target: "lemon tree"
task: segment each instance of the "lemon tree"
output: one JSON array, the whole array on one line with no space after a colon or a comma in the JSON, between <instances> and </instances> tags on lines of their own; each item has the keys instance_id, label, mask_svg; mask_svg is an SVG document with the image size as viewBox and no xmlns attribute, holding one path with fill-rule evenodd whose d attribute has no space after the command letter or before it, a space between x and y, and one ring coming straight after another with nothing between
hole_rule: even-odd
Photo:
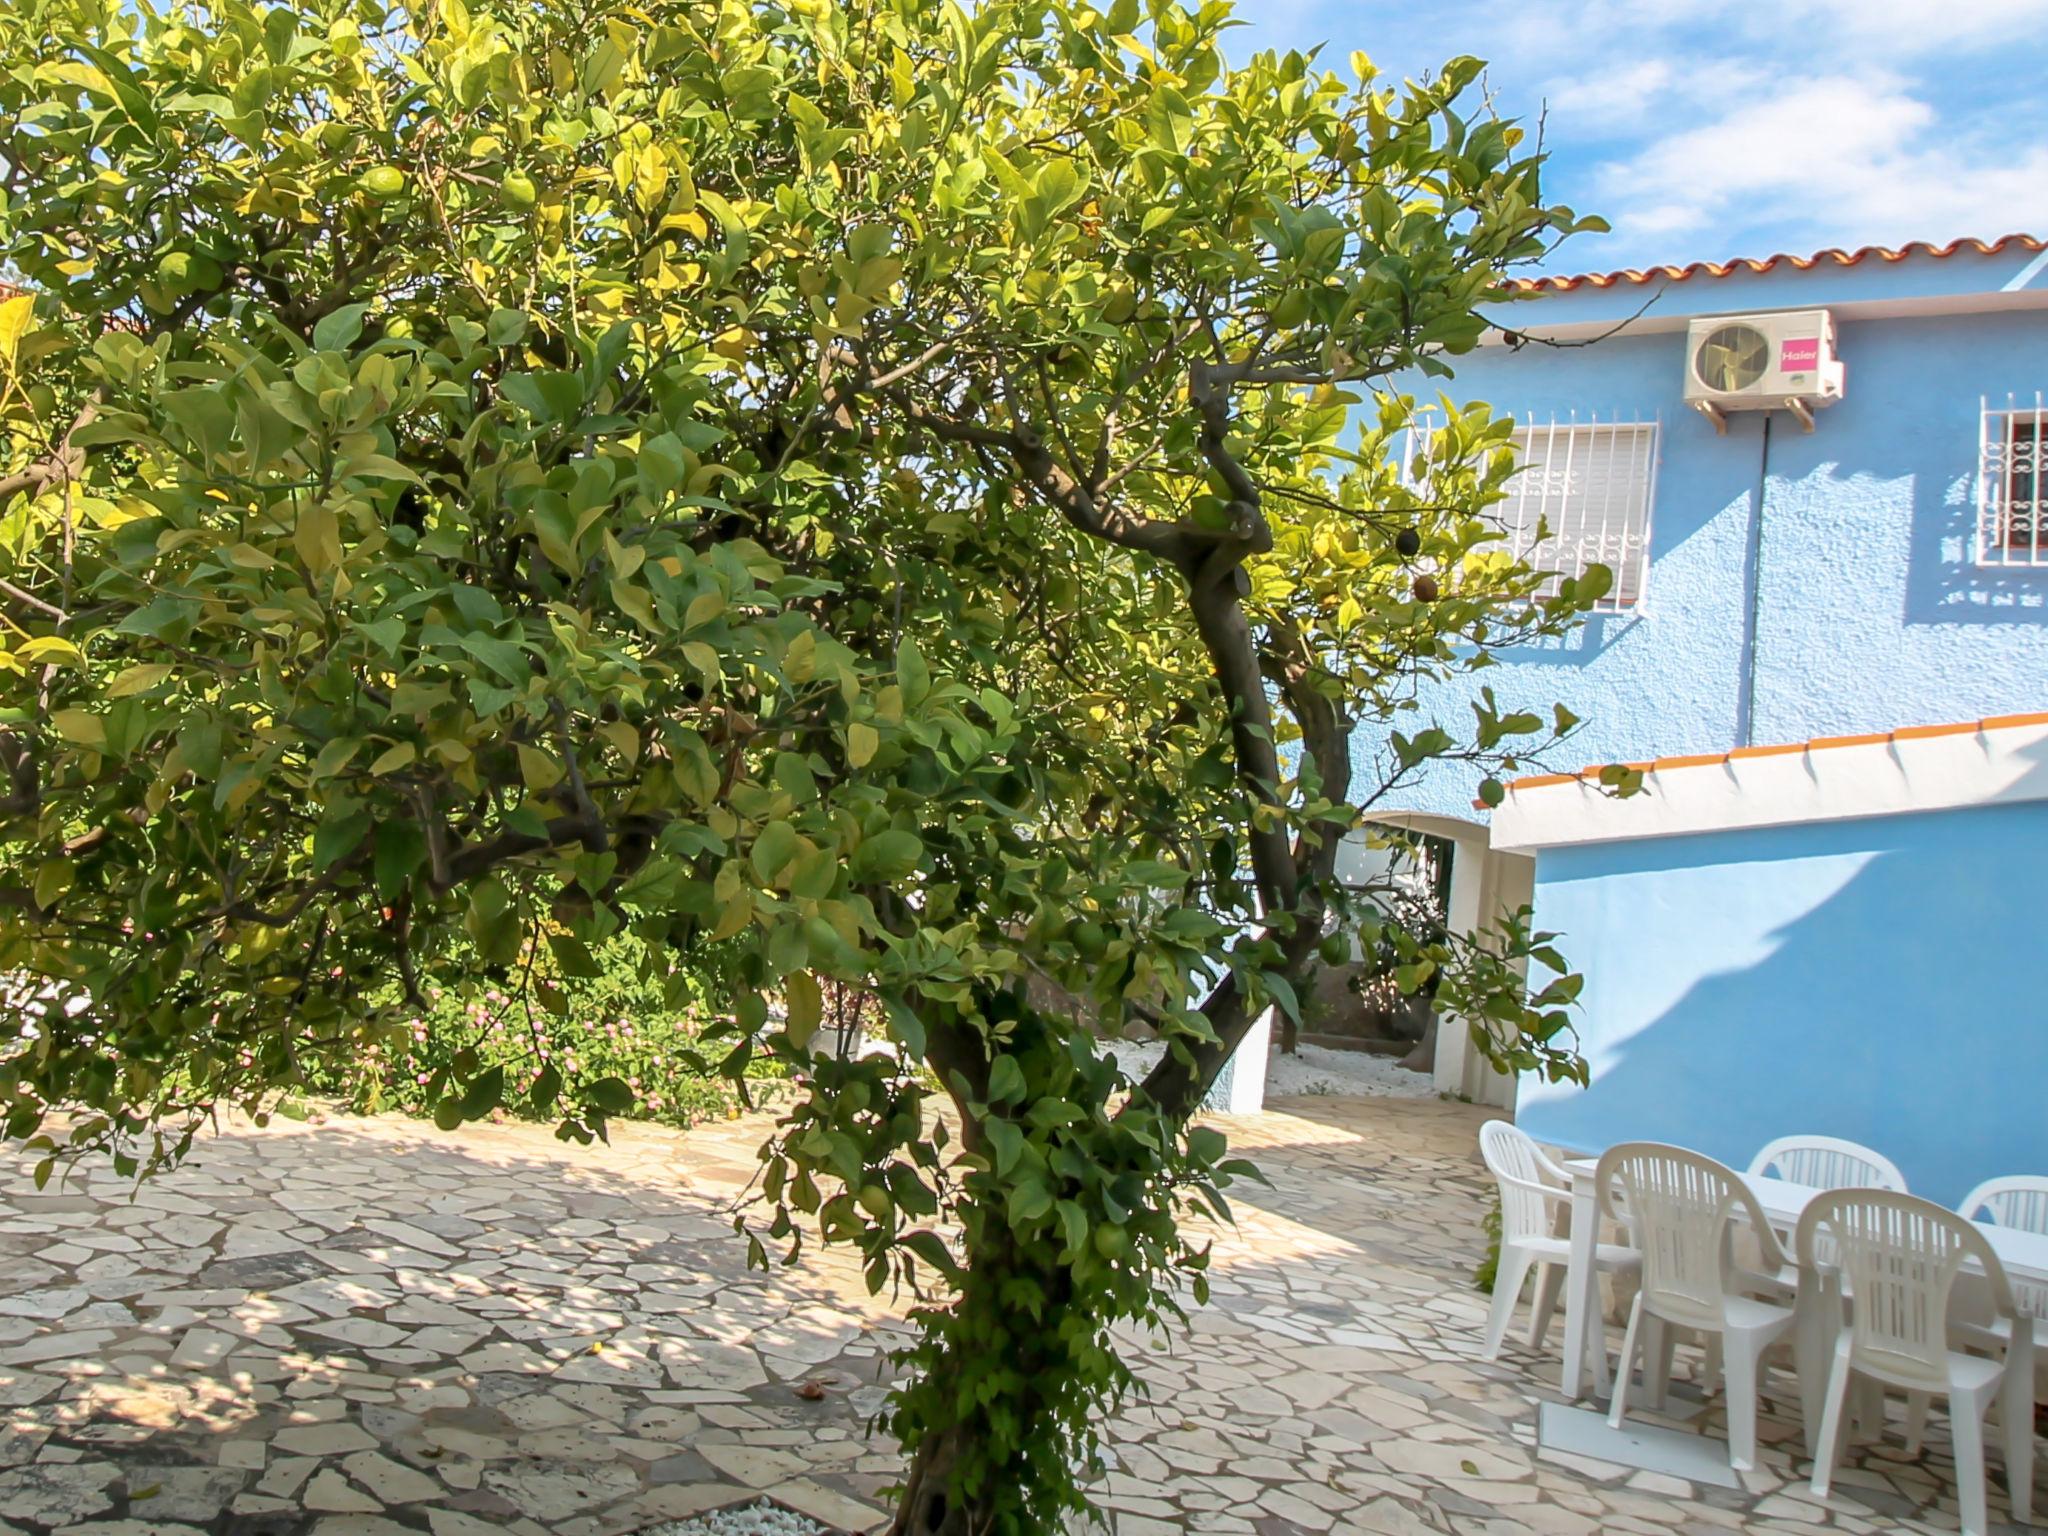
<instances>
[{"instance_id":1,"label":"lemon tree","mask_svg":"<svg viewBox=\"0 0 2048 1536\"><path fill-rule=\"evenodd\" d=\"M1573 723L1485 704L1465 723L1410 718L1416 682L1570 626L1601 591L1602 572L1553 588L1506 553L1487 512L1509 471L1507 421L1444 400L1425 438L1398 379L1448 374L1508 272L1586 222L1543 201L1532 147L1473 98L1474 60L1407 87L1295 53L1225 62L1228 5L664 0L209 3L19 0L0 15L0 261L21 292L0 302L0 965L28 981L37 1005L0 1023L0 1116L45 1159L100 1148L131 1172L174 1162L216 1105L264 1110L323 1069L390 1040L423 994L498 993L542 1021L626 955L649 985L736 999L704 1063L738 1081L767 1052L806 1087L764 1143L755 1256L817 1240L858 1246L873 1287L912 1286L919 1326L888 1415L906 1450L903 1532L1044 1532L1084 1505L1099 1415L1132 1384L1110 1325L1169 1320L1208 1262L1197 1225L1243 1167L1191 1116L1258 1013L1287 1013L1332 928L1386 926L1333 882L1337 842L1422 764L1458 758L1482 795ZM1513 962L1556 954L1518 922L1490 945L1394 932L1404 986L1429 978L1503 1064L1569 1074L1570 976L1527 998ZM635 1106L628 1081L457 1053L428 1087L448 1128L517 1098L585 1141ZM855 1053L822 1021L841 997L868 998L903 1061ZM1167 1041L1159 1069L1132 1084L1098 1044L1119 1031Z\"/></svg>"}]
</instances>

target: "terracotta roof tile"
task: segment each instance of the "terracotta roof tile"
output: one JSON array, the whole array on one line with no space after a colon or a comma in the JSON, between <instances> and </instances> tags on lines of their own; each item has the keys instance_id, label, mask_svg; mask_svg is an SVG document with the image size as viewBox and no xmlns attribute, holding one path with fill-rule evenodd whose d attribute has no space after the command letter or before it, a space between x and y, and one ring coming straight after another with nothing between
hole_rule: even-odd
<instances>
[{"instance_id":1,"label":"terracotta roof tile","mask_svg":"<svg viewBox=\"0 0 2048 1536\"><path fill-rule=\"evenodd\" d=\"M1745 258L1724 262L1697 261L1682 266L1660 265L1642 269L1620 269L1608 272L1512 279L1507 286L1513 291L1523 293L1567 291L1583 287L1605 288L1625 284L1645 284L1656 280L1681 281L1697 277L1723 277L1739 272L1764 273L1785 264L1801 271L1825 265L1854 266L1871 259L1893 264L1917 256L1944 258L1966 250L1989 256L2011 248L2032 251L2045 249L2041 238L2016 232L1988 242L1968 237L1940 245L1916 240L1898 247L1866 246L1852 251L1835 247L1803 256L1783 252L1762 258Z\"/></svg>"}]
</instances>

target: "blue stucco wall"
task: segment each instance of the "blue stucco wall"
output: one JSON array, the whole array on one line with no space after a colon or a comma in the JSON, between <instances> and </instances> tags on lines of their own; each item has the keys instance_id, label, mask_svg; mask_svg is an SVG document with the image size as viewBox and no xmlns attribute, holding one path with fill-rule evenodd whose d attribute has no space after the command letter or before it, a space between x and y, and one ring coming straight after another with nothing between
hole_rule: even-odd
<instances>
[{"instance_id":1,"label":"blue stucco wall","mask_svg":"<svg viewBox=\"0 0 2048 1536\"><path fill-rule=\"evenodd\" d=\"M2048 996L2039 981L2041 869L2048 866L2048 804L2038 803L1552 849L1538 855L1536 911L1586 973L1581 1034L1593 1081L1587 1090L1523 1080L1517 1118L1537 1138L1590 1154L1622 1140L1649 1139L1690 1146L1740 1168L1771 1138L1800 1131L1842 1136L1877 1148L1898 1163L1914 1191L1951 1206L1980 1179L2005 1173L2048 1173Z\"/></svg>"},{"instance_id":2,"label":"blue stucco wall","mask_svg":"<svg viewBox=\"0 0 2048 1536\"><path fill-rule=\"evenodd\" d=\"M1771 416L1767 454L1762 414L1735 413L1725 438L1681 403L1684 332L1621 335L1578 350L1484 348L1460 362L1444 392L1537 420L1596 414L1662 420L1647 594L1633 611L1596 617L1564 644L1510 651L1482 675L1423 690L1422 713L1456 731L1470 728L1467 701L1483 682L1506 703L1541 711L1562 701L1588 722L1556 767L1692 753L2040 709L2048 699L2048 571L1984 572L1971 563L1980 400L2048 390L2048 310L1838 321L1838 347L1849 371L1846 392L1808 436L1783 412ZM2022 277L2032 253L2016 252L1693 280L1666 286L1651 311L1668 317L1993 291ZM1524 327L1620 318L1644 302L1644 288L1565 292L1507 308L1502 319ZM1448 765L1423 778L1385 807L1476 820L1473 771ZM1360 734L1362 764L1379 744ZM1745 632L1755 614L1753 665Z\"/></svg>"}]
</instances>

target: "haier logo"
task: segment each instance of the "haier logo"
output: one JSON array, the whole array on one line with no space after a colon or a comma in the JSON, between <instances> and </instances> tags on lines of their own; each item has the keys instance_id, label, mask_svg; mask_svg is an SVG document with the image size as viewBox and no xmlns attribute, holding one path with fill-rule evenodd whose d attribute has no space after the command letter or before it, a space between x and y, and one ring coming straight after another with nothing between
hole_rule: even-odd
<instances>
[{"instance_id":1,"label":"haier logo","mask_svg":"<svg viewBox=\"0 0 2048 1536\"><path fill-rule=\"evenodd\" d=\"M1817 370L1820 352L1820 341L1818 337L1786 338L1781 342L1780 369L1785 372L1808 372Z\"/></svg>"}]
</instances>

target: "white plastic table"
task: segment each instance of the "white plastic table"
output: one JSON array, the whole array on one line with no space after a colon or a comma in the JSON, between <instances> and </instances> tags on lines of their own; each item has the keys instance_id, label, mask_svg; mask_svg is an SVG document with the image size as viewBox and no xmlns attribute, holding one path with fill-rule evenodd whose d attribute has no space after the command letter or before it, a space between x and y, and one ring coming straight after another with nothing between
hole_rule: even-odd
<instances>
[{"instance_id":1,"label":"white plastic table","mask_svg":"<svg viewBox=\"0 0 2048 1536\"><path fill-rule=\"evenodd\" d=\"M1568 1402L1584 1395L1585 1373L1590 1366L1596 1392L1604 1389L1607 1374L1605 1341L1595 1323L1598 1316L1598 1272L1592 1260L1600 1219L1595 1178L1597 1159L1571 1159L1563 1164L1572 1177L1570 1255L1566 1284L1566 1321L1561 1390ZM2036 1287L2048 1287L2048 1235L1976 1222L2011 1279L2036 1282ZM1799 1341L1802 1396L1815 1403L1826 1382L1819 1364L1832 1346L1832 1329L1839 1324L1839 1304L1831 1320L1824 1304L1803 1307ZM1772 1178L1745 1179L1773 1227L1785 1232L1795 1228L1806 1205L1822 1191ZM2022 1304L2040 1308L2048 1290L2014 1287ZM2048 1318L2048 1309L2036 1313Z\"/></svg>"}]
</instances>

